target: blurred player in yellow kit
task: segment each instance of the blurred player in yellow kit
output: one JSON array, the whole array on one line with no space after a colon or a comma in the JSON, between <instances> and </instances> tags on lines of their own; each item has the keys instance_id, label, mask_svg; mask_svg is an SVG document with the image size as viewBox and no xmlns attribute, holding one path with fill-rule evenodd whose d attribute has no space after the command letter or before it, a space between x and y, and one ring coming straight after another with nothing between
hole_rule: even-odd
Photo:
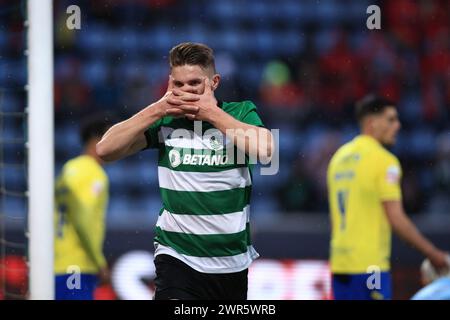
<instances>
[{"instance_id":1,"label":"blurred player in yellow kit","mask_svg":"<svg viewBox=\"0 0 450 320\"><path fill-rule=\"evenodd\" d=\"M64 166L60 175L57 180L55 194L56 199L55 208L55 299L60 300L93 300L93 293L98 281L105 283L109 282L109 270L102 251L105 231L105 217L108 201L108 178L102 166L103 162L97 155L95 149L97 143L110 126L110 120L104 115L97 115L83 121L81 127L81 139L84 149L81 155L68 161Z\"/></svg>"},{"instance_id":2,"label":"blurred player in yellow kit","mask_svg":"<svg viewBox=\"0 0 450 320\"><path fill-rule=\"evenodd\" d=\"M446 253L438 249L419 232L404 212L400 184L402 172L398 159L384 147L394 145L400 125L395 104L375 96L367 96L356 104L356 114L361 130L361 134L343 146L334 154L329 165L327 178L332 228L330 255L334 299L391 299L390 261L391 249L391 228L403 239L426 256L437 269L447 268ZM379 271L377 282L373 276L375 271Z\"/></svg>"}]
</instances>

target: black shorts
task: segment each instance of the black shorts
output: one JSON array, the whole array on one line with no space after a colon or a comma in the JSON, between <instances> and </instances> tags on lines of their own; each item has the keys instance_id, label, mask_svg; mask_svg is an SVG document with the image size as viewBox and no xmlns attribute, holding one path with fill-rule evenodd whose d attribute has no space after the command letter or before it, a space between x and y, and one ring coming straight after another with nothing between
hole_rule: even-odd
<instances>
[{"instance_id":1,"label":"black shorts","mask_svg":"<svg viewBox=\"0 0 450 320\"><path fill-rule=\"evenodd\" d=\"M184 300L247 300L248 274L248 269L234 273L216 274L202 273L195 270L178 259L166 254L160 254L155 257L156 276L155 281L156 290L154 300L161 300L177 299Z\"/></svg>"}]
</instances>

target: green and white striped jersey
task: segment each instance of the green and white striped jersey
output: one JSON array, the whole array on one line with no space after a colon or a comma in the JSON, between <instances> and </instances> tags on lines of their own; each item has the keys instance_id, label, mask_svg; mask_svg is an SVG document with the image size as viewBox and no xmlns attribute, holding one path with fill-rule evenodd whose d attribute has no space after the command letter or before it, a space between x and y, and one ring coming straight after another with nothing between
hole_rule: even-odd
<instances>
[{"instance_id":1,"label":"green and white striped jersey","mask_svg":"<svg viewBox=\"0 0 450 320\"><path fill-rule=\"evenodd\" d=\"M244 161L239 161L238 150L220 131L207 122L193 121L182 118L165 117L152 125L146 132L148 147L159 149L158 173L160 190L163 203L156 226L155 247L155 255L166 254L176 257L197 271L207 273L229 273L243 271L259 256L251 244L249 223L251 187L252 182L249 159L243 154ZM257 126L264 126L256 111L255 105L249 101L243 102L222 102L218 105L226 112L242 122Z\"/></svg>"}]
</instances>

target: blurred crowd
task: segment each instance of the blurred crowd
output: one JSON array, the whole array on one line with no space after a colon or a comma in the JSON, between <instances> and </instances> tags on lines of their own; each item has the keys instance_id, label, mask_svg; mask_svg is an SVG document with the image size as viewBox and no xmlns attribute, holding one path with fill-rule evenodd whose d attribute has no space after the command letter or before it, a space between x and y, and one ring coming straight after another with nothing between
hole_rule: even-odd
<instances>
[{"instance_id":1,"label":"blurred crowd","mask_svg":"<svg viewBox=\"0 0 450 320\"><path fill-rule=\"evenodd\" d=\"M399 156L404 172L403 184L405 208L412 213L424 212L450 214L450 36L449 32L450 2L445 0L423 1L400 0L392 1L329 0L325 1L267 0L189 1L185 0L93 1L57 0L55 4L55 86L56 158L58 166L78 152L77 127L79 118L96 110L111 110L124 119L159 98L166 89L168 70L167 54L172 46L185 41L205 42L215 50L217 70L223 77L217 96L224 100L251 100L255 102L267 128L280 129L280 171L277 176L254 176L253 213L276 214L280 212L327 212L327 201L325 179L328 162L335 149L359 133L353 115L354 102L369 92L374 92L397 102L403 128L393 152ZM156 217L160 205L157 184L155 153L146 152L108 167L112 186L111 206L112 216L121 221L124 211ZM26 81L26 61L20 53L25 42L20 19L0 13L2 22L0 32L0 86L23 85ZM381 30L367 30L367 6L376 3L381 7ZM81 30L68 30L66 8L74 3L81 8ZM2 94L0 107L7 110L19 110L25 106L20 94ZM6 9L8 1L0 0L1 7ZM18 130L16 125L8 130Z\"/></svg>"}]
</instances>

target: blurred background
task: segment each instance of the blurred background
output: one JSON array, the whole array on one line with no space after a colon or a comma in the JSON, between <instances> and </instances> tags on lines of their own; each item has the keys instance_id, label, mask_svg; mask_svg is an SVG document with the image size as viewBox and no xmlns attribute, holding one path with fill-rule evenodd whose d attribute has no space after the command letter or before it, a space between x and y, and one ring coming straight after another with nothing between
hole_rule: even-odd
<instances>
[{"instance_id":1,"label":"blurred background","mask_svg":"<svg viewBox=\"0 0 450 320\"><path fill-rule=\"evenodd\" d=\"M393 151L400 159L404 173L402 184L405 208L422 230L444 249L450 249L450 2L437 0L368 1L364 0L248 0L197 1L175 0L98 0L94 1L54 0L55 161L57 174L65 162L81 152L78 131L79 119L96 111L112 111L121 119L125 119L161 97L166 89L168 73L168 51L176 44L187 41L202 42L214 48L217 68L223 79L216 97L226 101L253 100L267 128L280 130L280 172L273 176L260 176L255 169L252 199L252 214L255 245L263 258L255 268L249 295L254 298L297 299L330 298L327 265L329 233L326 185L326 169L331 156L339 146L353 138L358 132L353 115L354 101L372 91L397 102L403 128ZM1 117L1 163L16 163L13 167L2 166L2 218L9 227L3 230L3 239L24 243L22 226L26 216L25 127L22 114L26 105L25 85L27 81L25 29L26 1L0 0L0 112L18 112L16 117ZM105 251L112 264L124 266L121 258L128 254L145 266L151 257L153 229L161 205L157 177L157 153L146 151L106 167L111 183L107 241ZM393 251L394 298L407 299L420 288L418 268L422 257L395 239ZM25 247L6 246L6 240L2 242L2 260L9 259L9 269L22 270L24 266L20 256ZM381 9L381 30L367 30L367 6L377 4ZM81 30L69 30L66 25L68 7L75 4L81 8ZM115 284L114 288L103 288L102 298L128 298ZM144 291L152 286L150 274L144 274ZM276 282L263 276L269 269L277 275ZM18 284L25 275L18 270L12 276ZM126 288L127 282L117 280Z\"/></svg>"}]
</instances>

